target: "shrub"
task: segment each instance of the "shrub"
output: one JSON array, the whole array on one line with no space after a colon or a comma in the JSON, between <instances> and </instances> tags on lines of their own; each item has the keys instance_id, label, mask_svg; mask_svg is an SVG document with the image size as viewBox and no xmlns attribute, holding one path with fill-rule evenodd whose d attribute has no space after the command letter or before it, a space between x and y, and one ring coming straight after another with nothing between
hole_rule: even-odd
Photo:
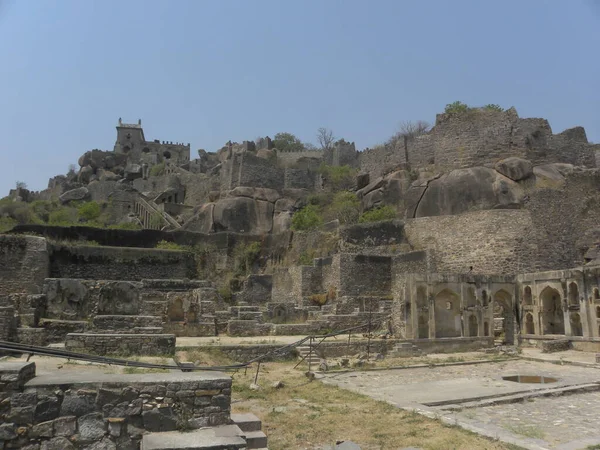
<instances>
[{"instance_id":1,"label":"shrub","mask_svg":"<svg viewBox=\"0 0 600 450\"><path fill-rule=\"evenodd\" d=\"M321 215L318 207L314 205L308 205L303 208L295 213L292 217L292 223L291 228L296 231L302 231L313 230L319 227L323 224L323 219Z\"/></svg>"},{"instance_id":2,"label":"shrub","mask_svg":"<svg viewBox=\"0 0 600 450\"><path fill-rule=\"evenodd\" d=\"M254 242L247 244L241 243L237 245L234 250L235 269L237 275L243 276L251 272L253 267L259 260L262 249L260 242Z\"/></svg>"},{"instance_id":3,"label":"shrub","mask_svg":"<svg viewBox=\"0 0 600 450\"><path fill-rule=\"evenodd\" d=\"M333 220L338 219L341 224L349 224L356 223L359 218L360 201L354 193L345 191L342 191L335 194L330 204L325 209L323 214L326 220Z\"/></svg>"},{"instance_id":4,"label":"shrub","mask_svg":"<svg viewBox=\"0 0 600 450\"><path fill-rule=\"evenodd\" d=\"M483 107L484 110L500 112L504 112L504 107L503 109L500 105L494 104L488 104Z\"/></svg>"},{"instance_id":5,"label":"shrub","mask_svg":"<svg viewBox=\"0 0 600 450\"><path fill-rule=\"evenodd\" d=\"M165 164L166 163L162 162L151 167L150 171L150 175L153 176L160 176L165 174Z\"/></svg>"},{"instance_id":6,"label":"shrub","mask_svg":"<svg viewBox=\"0 0 600 450\"><path fill-rule=\"evenodd\" d=\"M122 223L111 225L110 225L106 228L112 229L133 230L139 230L143 228L137 223L135 222L122 222Z\"/></svg>"},{"instance_id":7,"label":"shrub","mask_svg":"<svg viewBox=\"0 0 600 450\"><path fill-rule=\"evenodd\" d=\"M356 176L358 172L357 170L347 165L341 166L330 166L324 163L322 163L319 168L319 172L331 187L333 191L346 190L353 188L355 184Z\"/></svg>"},{"instance_id":8,"label":"shrub","mask_svg":"<svg viewBox=\"0 0 600 450\"><path fill-rule=\"evenodd\" d=\"M301 253L298 260L298 264L301 265L307 265L309 266L313 264L313 261L316 256L316 251L313 249L309 250L306 250Z\"/></svg>"},{"instance_id":9,"label":"shrub","mask_svg":"<svg viewBox=\"0 0 600 450\"><path fill-rule=\"evenodd\" d=\"M377 222L396 218L396 210L392 207L387 205L380 207L367 211L360 216L359 223Z\"/></svg>"},{"instance_id":10,"label":"shrub","mask_svg":"<svg viewBox=\"0 0 600 450\"><path fill-rule=\"evenodd\" d=\"M309 300L316 305L321 306L325 305L327 301L327 294L314 294L310 296L309 295Z\"/></svg>"},{"instance_id":11,"label":"shrub","mask_svg":"<svg viewBox=\"0 0 600 450\"><path fill-rule=\"evenodd\" d=\"M471 108L466 104L460 101L456 101L454 102L446 105L445 109L445 113L448 114L460 114L468 112Z\"/></svg>"},{"instance_id":12,"label":"shrub","mask_svg":"<svg viewBox=\"0 0 600 450\"><path fill-rule=\"evenodd\" d=\"M0 217L0 233L3 233L8 231L18 224L16 220L12 218L8 217Z\"/></svg>"},{"instance_id":13,"label":"shrub","mask_svg":"<svg viewBox=\"0 0 600 450\"><path fill-rule=\"evenodd\" d=\"M159 241L155 247L155 248L160 249L167 250L188 251L190 251L190 248L186 246L180 245L176 243L163 240Z\"/></svg>"},{"instance_id":14,"label":"shrub","mask_svg":"<svg viewBox=\"0 0 600 450\"><path fill-rule=\"evenodd\" d=\"M50 225L65 226L69 226L76 225L78 221L78 212L76 209L67 207L60 207L50 212L48 222Z\"/></svg>"},{"instance_id":15,"label":"shrub","mask_svg":"<svg viewBox=\"0 0 600 450\"><path fill-rule=\"evenodd\" d=\"M78 213L80 217L86 221L92 221L96 219L100 216L101 212L101 208L99 204L95 201L92 201L81 204L78 208Z\"/></svg>"}]
</instances>

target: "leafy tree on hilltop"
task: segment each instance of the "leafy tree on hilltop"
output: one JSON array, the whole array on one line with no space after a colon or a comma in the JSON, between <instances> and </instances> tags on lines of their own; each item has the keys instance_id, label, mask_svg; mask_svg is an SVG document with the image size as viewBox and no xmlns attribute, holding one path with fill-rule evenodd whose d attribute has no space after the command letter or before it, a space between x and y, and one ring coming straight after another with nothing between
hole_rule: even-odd
<instances>
[{"instance_id":1,"label":"leafy tree on hilltop","mask_svg":"<svg viewBox=\"0 0 600 450\"><path fill-rule=\"evenodd\" d=\"M296 152L305 150L304 144L294 135L290 133L285 132L281 132L276 134L273 141L274 147L278 150L282 152Z\"/></svg>"}]
</instances>

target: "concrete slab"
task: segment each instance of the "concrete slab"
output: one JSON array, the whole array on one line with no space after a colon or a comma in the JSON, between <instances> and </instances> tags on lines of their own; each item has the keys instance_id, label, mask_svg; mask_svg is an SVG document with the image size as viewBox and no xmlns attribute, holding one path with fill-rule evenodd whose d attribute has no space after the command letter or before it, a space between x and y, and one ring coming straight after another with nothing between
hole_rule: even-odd
<instances>
[{"instance_id":1,"label":"concrete slab","mask_svg":"<svg viewBox=\"0 0 600 450\"><path fill-rule=\"evenodd\" d=\"M246 440L241 437L242 431L236 425L226 425L224 426L201 429L189 432L174 432L151 433L143 436L140 448L142 450L229 450L246 448Z\"/></svg>"},{"instance_id":2,"label":"concrete slab","mask_svg":"<svg viewBox=\"0 0 600 450\"><path fill-rule=\"evenodd\" d=\"M65 378L64 373L56 372L39 376L33 379L26 384L27 387L32 387L50 385L84 385L101 383L106 384L114 383L151 384L192 381L192 382L207 381L231 381L231 377L222 372L204 371L199 371L195 372L177 372L155 373L119 374L111 374L92 372L78 372L70 373L69 377Z\"/></svg>"}]
</instances>

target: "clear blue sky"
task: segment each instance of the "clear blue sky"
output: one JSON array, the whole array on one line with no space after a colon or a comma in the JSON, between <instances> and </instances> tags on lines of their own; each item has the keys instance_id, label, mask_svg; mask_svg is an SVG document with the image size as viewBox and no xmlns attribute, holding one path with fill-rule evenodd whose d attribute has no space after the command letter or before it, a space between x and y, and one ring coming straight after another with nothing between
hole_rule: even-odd
<instances>
[{"instance_id":1,"label":"clear blue sky","mask_svg":"<svg viewBox=\"0 0 600 450\"><path fill-rule=\"evenodd\" d=\"M555 133L576 125L585 126L590 140L600 143L600 3L596 0L504 0L500 1L420 0L407 1L301 0L190 1L118 0L0 0L0 196L6 195L19 179L35 190L45 188L49 177L64 172L85 151L93 148L113 149L117 119L143 122L146 138L192 143L192 157L200 147L213 152L229 140L240 141L289 130L305 141L313 141L317 127L332 128L337 136L356 142L359 149L380 143L393 133L401 121L422 119L432 122L445 105L457 99L473 105L492 103L516 107L522 117L547 117Z\"/></svg>"}]
</instances>

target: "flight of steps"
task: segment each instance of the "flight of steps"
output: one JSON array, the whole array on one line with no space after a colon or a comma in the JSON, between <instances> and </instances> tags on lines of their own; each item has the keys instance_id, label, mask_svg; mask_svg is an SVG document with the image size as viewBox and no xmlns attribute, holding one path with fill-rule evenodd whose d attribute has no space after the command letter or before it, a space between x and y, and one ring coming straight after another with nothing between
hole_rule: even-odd
<instances>
[{"instance_id":1,"label":"flight of steps","mask_svg":"<svg viewBox=\"0 0 600 450\"><path fill-rule=\"evenodd\" d=\"M421 356L421 350L415 345L410 342L400 342L395 345L391 351L388 356L393 357L408 357Z\"/></svg>"},{"instance_id":2,"label":"flight of steps","mask_svg":"<svg viewBox=\"0 0 600 450\"><path fill-rule=\"evenodd\" d=\"M261 421L254 414L231 414L232 424L206 428L188 432L166 432L150 433L143 436L140 448L142 450L262 450L267 450L267 437L261 430Z\"/></svg>"},{"instance_id":3,"label":"flight of steps","mask_svg":"<svg viewBox=\"0 0 600 450\"><path fill-rule=\"evenodd\" d=\"M321 362L321 358L316 354L314 347L311 355L309 344L304 346L300 346L296 347L298 354L298 359L301 360L304 358L303 364L309 365L310 360L310 365L312 370L318 370Z\"/></svg>"}]
</instances>

